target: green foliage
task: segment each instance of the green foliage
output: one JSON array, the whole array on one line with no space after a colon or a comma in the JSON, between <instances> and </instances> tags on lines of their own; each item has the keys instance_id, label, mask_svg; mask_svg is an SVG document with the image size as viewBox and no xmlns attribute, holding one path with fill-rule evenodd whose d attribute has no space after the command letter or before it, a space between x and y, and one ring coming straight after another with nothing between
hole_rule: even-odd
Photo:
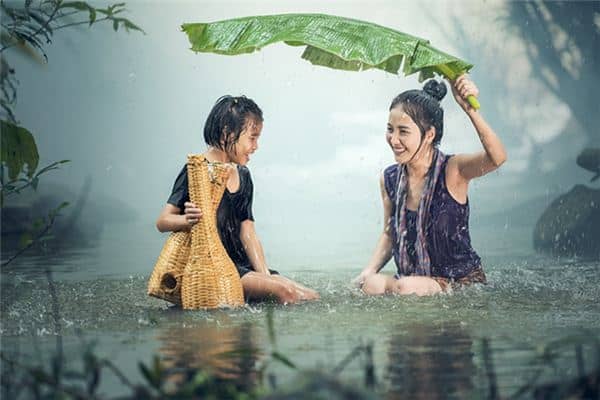
<instances>
[{"instance_id":1,"label":"green foliage","mask_svg":"<svg viewBox=\"0 0 600 400\"><path fill-rule=\"evenodd\" d=\"M144 398L161 399L194 399L198 398L217 399L225 398L238 399L253 399L257 398L257 392L251 391L243 392L238 389L233 382L221 379L211 374L207 371L201 368L192 369L186 371L184 380L175 384L171 384L172 377L180 375L180 371L166 368L161 361L155 354L151 366L139 362L139 368L145 380L143 386L137 386L136 390L138 398L142 392Z\"/></svg>"},{"instance_id":2,"label":"green foliage","mask_svg":"<svg viewBox=\"0 0 600 400\"><path fill-rule=\"evenodd\" d=\"M26 128L19 126L12 109L17 99L17 82L14 69L10 65L4 53L7 49L16 48L32 59L39 60L41 55L47 62L47 56L43 47L51 42L53 36L58 30L73 26L85 24L91 26L102 21L111 21L115 31L122 27L127 31L133 30L143 32L141 28L128 19L121 16L125 9L125 3L112 4L106 8L97 8L83 1L44 0L10 3L0 0L0 9L3 16L1 20L0 81L1 130L2 134L1 162L8 170L9 181L14 181L21 172L29 178L31 186L37 186L37 179L33 179L38 164L39 156L33 135ZM55 169L64 160L47 166L43 172ZM12 188L13 183L7 183L8 187L3 183L3 195ZM82 20L82 15L87 15Z\"/></svg>"},{"instance_id":3,"label":"green foliage","mask_svg":"<svg viewBox=\"0 0 600 400\"><path fill-rule=\"evenodd\" d=\"M36 191L38 185L40 176L50 171L58 169L60 165L70 162L70 160L59 160L61 161L54 162L37 171L31 178L25 171L25 166L27 163L23 164L20 172L15 179L10 179L7 175L4 170L5 169L4 164L0 164L0 205L4 206L4 198L14 194L18 194L26 188L31 187ZM28 173L32 169L27 169Z\"/></svg>"},{"instance_id":4,"label":"green foliage","mask_svg":"<svg viewBox=\"0 0 600 400\"><path fill-rule=\"evenodd\" d=\"M282 15L254 16L220 21L211 23L191 23L182 25L183 31L188 35L193 51L233 55L253 52L273 43L282 42L294 46L307 45L302 57L314 64L337 69L356 71L374 68L396 74L404 63L403 72L407 75L421 71L420 79L432 77L434 72L444 76L444 72L439 66L456 75L468 71L473 65L433 48L427 40L416 37L368 22L321 14L284 14Z\"/></svg>"},{"instance_id":5,"label":"green foliage","mask_svg":"<svg viewBox=\"0 0 600 400\"><path fill-rule=\"evenodd\" d=\"M293 369L297 369L297 366L285 356L279 352L278 351L274 351L271 353L271 357L275 360L283 364L289 368Z\"/></svg>"},{"instance_id":6,"label":"green foliage","mask_svg":"<svg viewBox=\"0 0 600 400\"><path fill-rule=\"evenodd\" d=\"M0 120L1 141L0 156L0 205L4 206L4 198L10 195L19 193L27 187L31 187L36 190L41 176L46 173L53 170L58 169L60 165L69 162L69 160L63 160L52 163L38 171L39 156L36 144L32 134L26 129L4 120Z\"/></svg>"},{"instance_id":7,"label":"green foliage","mask_svg":"<svg viewBox=\"0 0 600 400\"><path fill-rule=\"evenodd\" d=\"M7 121L0 121L1 140L0 161L5 164L8 170L8 176L10 180L15 180L21 171L27 166L27 171L26 175L31 178L36 170L39 160L39 156L36 144L32 134L26 129L13 124Z\"/></svg>"},{"instance_id":8,"label":"green foliage","mask_svg":"<svg viewBox=\"0 0 600 400\"><path fill-rule=\"evenodd\" d=\"M592 331L584 330L579 334L572 334L545 344L538 345L534 350L534 356L530 363L533 369L529 373L529 379L514 393L508 399L523 398L525 394L530 393L535 398L552 398L556 399L573 398L597 398L600 387L600 341ZM574 379L563 379L548 383L544 383L542 378L545 371L550 370L555 372L563 369L556 362L573 348L580 358L584 345L595 354L595 359L589 371L585 371L582 358L578 360L578 377ZM487 349L488 357L491 358L491 350ZM595 396L590 394L595 391Z\"/></svg>"},{"instance_id":9,"label":"green foliage","mask_svg":"<svg viewBox=\"0 0 600 400\"><path fill-rule=\"evenodd\" d=\"M301 57L314 64L340 70L357 71L374 68L397 74L402 65L406 76L420 71L419 79L423 81L437 74L452 80L471 69L473 65L432 47L427 40L409 35L392 29L367 22L323 14L284 14L282 15L254 16L206 23L183 24L182 28L187 34L194 51L231 55L250 53L270 44L281 41L292 46L307 45ZM473 108L479 109L481 105L473 95L467 99Z\"/></svg>"},{"instance_id":10,"label":"green foliage","mask_svg":"<svg viewBox=\"0 0 600 400\"><path fill-rule=\"evenodd\" d=\"M126 31L132 30L144 32L140 27L125 18L115 16L125 11L125 3L118 3L110 6L104 9L100 8L95 8L83 1L75 1L73 2L65 2L60 4L60 9L69 9L69 8L84 12L88 12L89 16L89 26L90 26L97 21L97 15L100 14L105 16L98 21L105 20L112 20L113 30L118 31L119 26L124 27Z\"/></svg>"},{"instance_id":11,"label":"green foliage","mask_svg":"<svg viewBox=\"0 0 600 400\"><path fill-rule=\"evenodd\" d=\"M274 322L274 312L272 306L268 306L267 310L266 319L270 345L271 345L270 360L266 360L261 368L259 370L261 377L266 370L271 360L278 362L282 364L291 369L297 370L299 368L284 355L277 350L276 338Z\"/></svg>"},{"instance_id":12,"label":"green foliage","mask_svg":"<svg viewBox=\"0 0 600 400\"><path fill-rule=\"evenodd\" d=\"M69 160L53 162L37 172L39 156L34 137L27 129L19 125L12 108L17 100L17 82L14 69L10 65L4 53L7 49L16 48L33 60L48 59L43 47L50 43L56 31L69 27L86 24L90 27L102 21L111 21L116 32L121 26L127 31L133 30L143 32L141 28L121 15L125 10L125 3L117 3L104 8L97 8L83 1L46 0L18 2L7 2L0 0L1 24L0 39L0 121L1 141L0 180L1 184L0 197L0 206L4 207L4 196L19 193L28 186L37 189L40 176L57 168ZM48 232L60 210L69 203L64 203L49 212L48 218L34 222L30 231L24 233L20 240L21 248L15 255L2 265L6 265L25 250L36 243L42 243L53 238ZM37 232L39 225L43 227L41 231Z\"/></svg>"},{"instance_id":13,"label":"green foliage","mask_svg":"<svg viewBox=\"0 0 600 400\"><path fill-rule=\"evenodd\" d=\"M4 58L0 54L0 88L1 92L0 101L0 108L8 120L12 122L16 122L11 106L16 100L16 90L17 82L15 76L15 71L8 64ZM4 43L4 39L6 35L2 31L2 43Z\"/></svg>"},{"instance_id":14,"label":"green foliage","mask_svg":"<svg viewBox=\"0 0 600 400\"><path fill-rule=\"evenodd\" d=\"M181 365L165 364L158 355L154 355L150 363L137 363L143 380L141 384L134 384L124 375L122 371L109 360L98 356L95 350L95 343L84 341L81 353L81 367L77 368L73 362L68 362L62 356L62 343L58 342L56 352L46 361L40 360L36 365L20 361L18 356L5 350L0 353L2 376L0 383L3 396L15 399L32 397L38 398L85 399L99 399L108 398L98 393L99 385L107 373L113 373L118 378L122 385L130 390L130 394L118 398L123 399L226 399L251 400L264 397L266 390L261 378L258 386L249 388L241 386L232 378L221 378L212 374L207 369ZM264 364L263 369L269 362L269 358L282 363L301 372L300 378L308 376L311 388L322 385L322 381L330 385L330 381L321 376L311 375L305 371L301 371L286 356L274 350ZM273 329L273 312L270 306L267 313L267 324ZM254 352L258 350L244 347L234 351L238 353ZM339 381L335 381L334 385L341 393L345 390ZM214 355L218 357L229 357L233 354L225 354ZM273 330L272 345L276 337Z\"/></svg>"},{"instance_id":15,"label":"green foliage","mask_svg":"<svg viewBox=\"0 0 600 400\"><path fill-rule=\"evenodd\" d=\"M27 398L101 399L109 398L98 392L101 381L108 373L112 373L130 393L119 397L119 399L255 399L350 398L357 399L378 398L381 393L373 390L374 386L348 385L339 377L339 373L348 362L357 355L371 348L372 344L357 347L332 371L313 371L297 369L298 374L292 382L268 394L261 378L258 386L250 389L242 389L233 381L213 375L205 369L179 364L175 366L163 362L157 354L150 363L138 363L143 381L137 385L133 383L109 360L99 356L95 350L95 343L83 342L80 367L66 361L61 355L61 347L45 363L42 359L36 364L29 364L13 353L8 353L5 348L0 354L1 381L2 397L14 399ZM488 370L485 379L489 382L481 382L482 389L487 384L490 388L487 398L523 398L530 394L537 398L596 398L599 389L600 367L600 343L592 331L585 331L580 334L561 338L534 348L531 363L531 378L511 396L502 396L499 392L493 365L493 356L489 339L482 339L482 351L485 361L484 369ZM559 372L557 362L574 348L581 354L586 350L595 352L596 359L586 372L580 360L578 378L571 380L566 379L548 383L542 376L541 371L552 368ZM274 350L270 358L281 357L280 361L294 365L289 359ZM267 327L272 326L272 311L267 311ZM276 381L273 375L271 381Z\"/></svg>"},{"instance_id":16,"label":"green foliage","mask_svg":"<svg viewBox=\"0 0 600 400\"><path fill-rule=\"evenodd\" d=\"M60 5L60 9L66 9L71 8L80 11L89 12L89 25L91 26L96 20L97 13L95 8L83 1L74 1L72 2L65 2Z\"/></svg>"},{"instance_id":17,"label":"green foliage","mask_svg":"<svg viewBox=\"0 0 600 400\"><path fill-rule=\"evenodd\" d=\"M119 15L126 11L124 3L119 3L103 8L97 8L83 1L42 0L44 1L30 2L16 5L0 2L2 11L6 17L2 22L2 47L1 52L8 48L16 46L28 47L38 52L47 59L43 46L51 42L52 37L56 31L67 27L86 24L90 26L101 21L111 21L115 27L123 26L127 30L134 30L144 32L141 28L126 18ZM87 18L82 18L83 14L87 14Z\"/></svg>"},{"instance_id":18,"label":"green foliage","mask_svg":"<svg viewBox=\"0 0 600 400\"><path fill-rule=\"evenodd\" d=\"M159 357L155 355L153 359L153 364L151 368L140 362L139 365L140 370L148 383L154 388L158 390L161 390L163 384L164 376L164 372L161 366Z\"/></svg>"}]
</instances>

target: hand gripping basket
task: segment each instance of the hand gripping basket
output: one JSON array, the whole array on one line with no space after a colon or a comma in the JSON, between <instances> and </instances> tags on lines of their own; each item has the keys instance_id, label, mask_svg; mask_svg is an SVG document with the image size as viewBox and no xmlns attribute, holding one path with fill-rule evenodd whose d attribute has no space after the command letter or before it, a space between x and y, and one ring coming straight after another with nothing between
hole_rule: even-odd
<instances>
[{"instance_id":1,"label":"hand gripping basket","mask_svg":"<svg viewBox=\"0 0 600 400\"><path fill-rule=\"evenodd\" d=\"M160 255L149 283L148 294L182 305L184 309L234 307L244 304L243 290L239 276L220 239L217 229L216 216L218 207L224 192L229 172L228 167L224 164L208 162L202 155L188 155L188 187L190 198L202 211L202 216L197 224L192 228L191 233L179 232L171 234Z\"/></svg>"}]
</instances>

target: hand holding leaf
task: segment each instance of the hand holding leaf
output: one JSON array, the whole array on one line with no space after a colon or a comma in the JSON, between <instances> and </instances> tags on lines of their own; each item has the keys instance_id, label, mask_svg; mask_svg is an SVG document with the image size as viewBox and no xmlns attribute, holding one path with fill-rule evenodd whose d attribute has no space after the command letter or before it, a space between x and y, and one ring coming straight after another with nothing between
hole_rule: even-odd
<instances>
[{"instance_id":1,"label":"hand holding leaf","mask_svg":"<svg viewBox=\"0 0 600 400\"><path fill-rule=\"evenodd\" d=\"M468 99L470 95L476 98L479 94L479 90L475 84L467 75L464 74L459 76L456 80L450 81L450 85L453 93L454 98L461 108L466 112L473 111L478 108L472 106Z\"/></svg>"}]
</instances>

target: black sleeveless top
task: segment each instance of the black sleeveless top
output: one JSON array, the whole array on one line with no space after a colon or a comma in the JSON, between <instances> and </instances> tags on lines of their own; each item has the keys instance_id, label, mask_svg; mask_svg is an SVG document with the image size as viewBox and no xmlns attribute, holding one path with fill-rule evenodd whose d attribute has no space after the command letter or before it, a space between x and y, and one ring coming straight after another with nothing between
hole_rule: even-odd
<instances>
[{"instance_id":1,"label":"black sleeveless top","mask_svg":"<svg viewBox=\"0 0 600 400\"><path fill-rule=\"evenodd\" d=\"M226 188L217 211L217 226L220 238L229 256L238 268L245 268L252 269L251 265L240 238L241 221L250 220L254 221L252 210L253 192L253 185L250 173L247 167L237 165L239 175L240 185L238 191L231 193ZM184 203L189 201L187 165L183 167L176 180L173 187L172 193L167 202L179 208L182 215L184 212Z\"/></svg>"},{"instance_id":2,"label":"black sleeveless top","mask_svg":"<svg viewBox=\"0 0 600 400\"><path fill-rule=\"evenodd\" d=\"M458 279L467 275L479 267L481 263L480 258L472 247L468 226L469 222L469 204L459 204L448 191L445 178L447 163L451 156L447 156L443 163L434 192L429 211L430 215L426 229L426 235L427 247L431 262L431 275L435 276ZM398 165L394 164L384 169L384 183L386 192L392 203L391 229L393 244L397 239L395 209L398 180ZM407 211L407 233L409 258L413 263L416 259L414 252L414 245L416 238L416 212ZM399 249L394 246L392 250L397 265L398 265Z\"/></svg>"}]
</instances>

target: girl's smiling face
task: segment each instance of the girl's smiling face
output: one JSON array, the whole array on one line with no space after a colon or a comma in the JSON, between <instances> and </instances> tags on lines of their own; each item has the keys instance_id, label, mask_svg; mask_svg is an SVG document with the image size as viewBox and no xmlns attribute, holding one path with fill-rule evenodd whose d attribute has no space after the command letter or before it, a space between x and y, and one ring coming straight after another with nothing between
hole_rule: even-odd
<instances>
[{"instance_id":1,"label":"girl's smiling face","mask_svg":"<svg viewBox=\"0 0 600 400\"><path fill-rule=\"evenodd\" d=\"M250 160L250 155L254 153L258 148L258 141L262 131L263 125L262 121L258 120L255 118L248 118L238 140L234 143L232 151L227 152L230 161L240 165L246 165Z\"/></svg>"},{"instance_id":2,"label":"girl's smiling face","mask_svg":"<svg viewBox=\"0 0 600 400\"><path fill-rule=\"evenodd\" d=\"M436 129L432 127L428 130L426 135L422 140L422 135L418 126L408 114L404 112L402 106L398 105L390 110L386 134L386 139L392 150L397 163L401 164L405 164L419 157L424 151L424 149L431 145L434 134L429 132Z\"/></svg>"}]
</instances>

